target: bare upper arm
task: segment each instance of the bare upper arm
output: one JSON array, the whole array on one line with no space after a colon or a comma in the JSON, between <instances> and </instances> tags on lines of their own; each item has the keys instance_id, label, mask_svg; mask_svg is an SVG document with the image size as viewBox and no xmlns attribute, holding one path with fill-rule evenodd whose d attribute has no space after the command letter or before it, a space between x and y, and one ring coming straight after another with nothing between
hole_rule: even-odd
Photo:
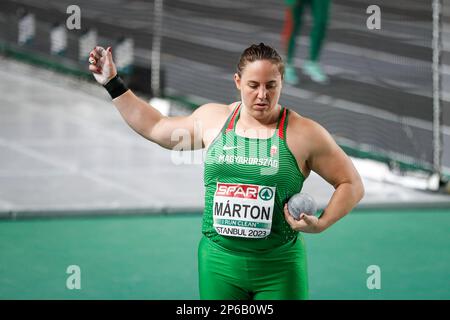
<instances>
[{"instance_id":1,"label":"bare upper arm","mask_svg":"<svg viewBox=\"0 0 450 320\"><path fill-rule=\"evenodd\" d=\"M186 150L190 150L201 149L205 147L204 137L217 126L217 122L225 113L223 112L229 108L225 105L209 103L196 108L189 116L164 117L154 125L149 135L151 140L165 148L169 149Z\"/></svg>"},{"instance_id":2,"label":"bare upper arm","mask_svg":"<svg viewBox=\"0 0 450 320\"><path fill-rule=\"evenodd\" d=\"M326 129L316 122L310 119L301 116L294 112L291 112L289 120L287 137L290 148L296 158L304 176L308 176L311 170L317 173L328 182L335 187L341 183L348 181L352 181L355 179L359 179L359 175L353 165L352 161L338 145Z\"/></svg>"},{"instance_id":3,"label":"bare upper arm","mask_svg":"<svg viewBox=\"0 0 450 320\"><path fill-rule=\"evenodd\" d=\"M309 120L308 129L307 133L309 137L309 154L306 161L309 168L318 174L336 188L340 183L353 182L360 179L359 175L351 160L339 146L332 137L329 132L316 122Z\"/></svg>"}]
</instances>

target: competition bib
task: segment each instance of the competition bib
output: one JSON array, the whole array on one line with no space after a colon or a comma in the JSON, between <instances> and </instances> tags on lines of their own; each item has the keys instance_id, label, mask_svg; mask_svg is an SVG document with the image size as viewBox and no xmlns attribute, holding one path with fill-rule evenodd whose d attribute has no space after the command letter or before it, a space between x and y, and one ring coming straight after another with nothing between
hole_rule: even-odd
<instances>
[{"instance_id":1,"label":"competition bib","mask_svg":"<svg viewBox=\"0 0 450 320\"><path fill-rule=\"evenodd\" d=\"M275 195L276 187L263 186L259 185L225 183L217 182L216 193L215 191L213 206L213 213L214 227L217 233L224 236L229 236L249 238L263 238L268 236L271 231Z\"/></svg>"}]
</instances>

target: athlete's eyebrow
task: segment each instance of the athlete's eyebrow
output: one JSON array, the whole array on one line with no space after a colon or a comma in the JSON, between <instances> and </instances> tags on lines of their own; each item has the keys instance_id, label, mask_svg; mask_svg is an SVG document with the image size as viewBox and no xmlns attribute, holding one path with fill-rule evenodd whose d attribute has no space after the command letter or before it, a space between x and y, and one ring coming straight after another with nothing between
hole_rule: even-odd
<instances>
[{"instance_id":1,"label":"athlete's eyebrow","mask_svg":"<svg viewBox=\"0 0 450 320\"><path fill-rule=\"evenodd\" d=\"M259 84L259 82L254 80L249 80L248 83L251 84ZM268 84L276 84L276 80L271 80L266 83Z\"/></svg>"}]
</instances>

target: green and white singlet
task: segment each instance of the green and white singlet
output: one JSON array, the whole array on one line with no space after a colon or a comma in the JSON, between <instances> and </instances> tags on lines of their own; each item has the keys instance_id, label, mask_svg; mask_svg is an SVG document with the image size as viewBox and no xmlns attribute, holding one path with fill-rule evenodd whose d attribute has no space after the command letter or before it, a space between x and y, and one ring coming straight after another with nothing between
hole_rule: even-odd
<instances>
[{"instance_id":1,"label":"green and white singlet","mask_svg":"<svg viewBox=\"0 0 450 320\"><path fill-rule=\"evenodd\" d=\"M221 131L209 147L206 153L204 169L205 203L202 228L202 232L207 238L225 249L237 252L266 252L281 246L296 239L300 234L293 230L285 220L283 208L285 204L291 196L301 191L305 178L301 172L294 156L287 146L286 137L289 110L281 107L276 130L270 138L264 139L249 138L237 135L235 131L236 124L239 120L242 104L238 102L228 118Z\"/></svg>"}]
</instances>

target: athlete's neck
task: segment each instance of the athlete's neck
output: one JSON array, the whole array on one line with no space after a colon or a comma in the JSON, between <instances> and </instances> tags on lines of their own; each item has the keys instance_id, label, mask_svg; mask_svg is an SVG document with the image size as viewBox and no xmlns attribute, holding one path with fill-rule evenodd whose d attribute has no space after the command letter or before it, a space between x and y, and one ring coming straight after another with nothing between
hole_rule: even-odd
<instances>
[{"instance_id":1,"label":"athlete's neck","mask_svg":"<svg viewBox=\"0 0 450 320\"><path fill-rule=\"evenodd\" d=\"M273 109L269 111L265 114L260 117L256 117L250 113L248 108L242 103L240 115L239 119L241 123L241 127L250 128L256 128L265 127L263 128L271 127L275 124L276 125L278 121L279 115L281 108L281 106L277 104Z\"/></svg>"}]
</instances>

